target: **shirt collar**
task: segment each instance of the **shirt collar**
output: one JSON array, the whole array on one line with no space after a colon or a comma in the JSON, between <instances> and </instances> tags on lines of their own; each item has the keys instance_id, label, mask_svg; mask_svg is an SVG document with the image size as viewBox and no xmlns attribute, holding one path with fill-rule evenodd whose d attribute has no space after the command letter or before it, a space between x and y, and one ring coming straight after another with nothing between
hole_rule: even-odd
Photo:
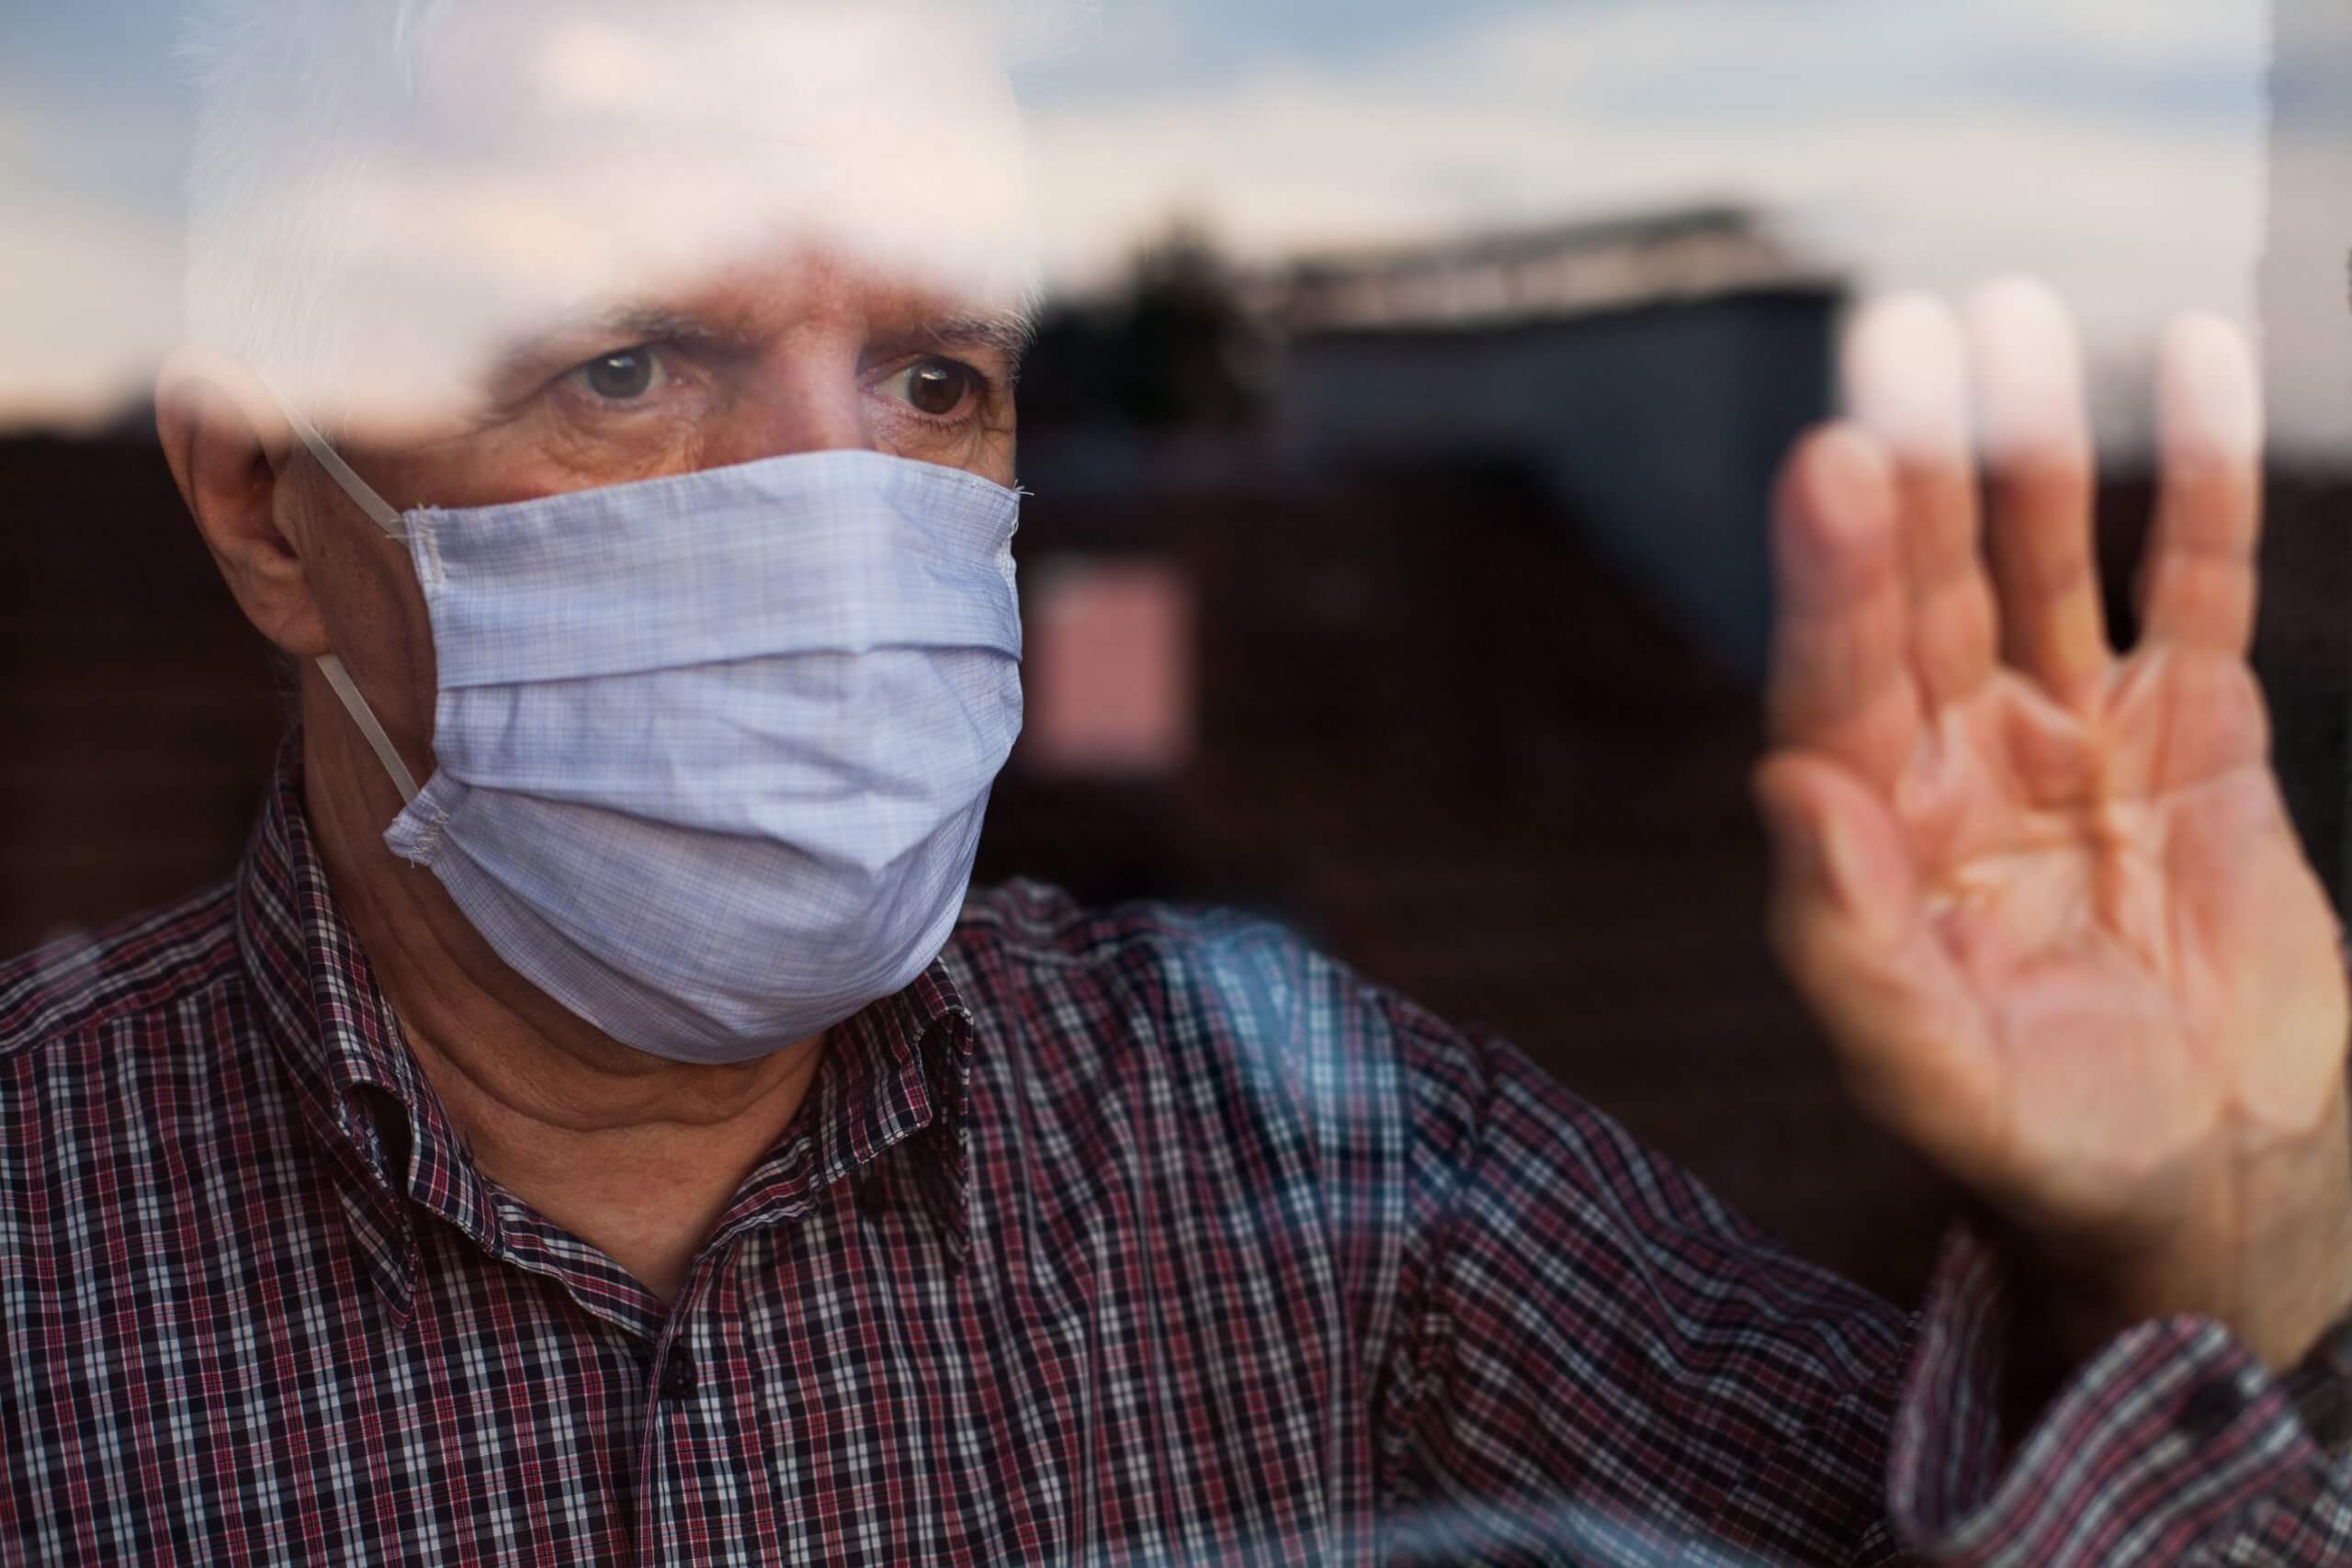
<instances>
[{"instance_id":1,"label":"shirt collar","mask_svg":"<svg viewBox=\"0 0 2352 1568\"><path fill-rule=\"evenodd\" d=\"M304 808L300 731L284 742L238 876L237 939L271 1038L288 1071L308 1122L329 1148L342 1196L371 1271L403 1317L412 1301L418 1254L401 1193L471 1235L494 1256L501 1250L501 1210L419 1066L356 940L338 912ZM967 1145L964 1125L975 1025L942 956L910 985L834 1027L808 1100L779 1144L744 1182L712 1241L720 1246L744 1231L797 1217L835 1183L854 1174L870 1186L878 1155L921 1134L909 1154L915 1191L959 1259L969 1243Z\"/></svg>"},{"instance_id":2,"label":"shirt collar","mask_svg":"<svg viewBox=\"0 0 2352 1568\"><path fill-rule=\"evenodd\" d=\"M911 1179L913 1193L959 1262L969 1245L967 1109L975 1020L960 998L944 954L904 989L866 1008L834 1028L807 1100L781 1142L742 1184L713 1238L720 1246L743 1231L797 1218L844 1179L855 1178L862 1207L870 1211L896 1189L893 1172ZM913 1158L886 1164L877 1157L903 1141Z\"/></svg>"}]
</instances>

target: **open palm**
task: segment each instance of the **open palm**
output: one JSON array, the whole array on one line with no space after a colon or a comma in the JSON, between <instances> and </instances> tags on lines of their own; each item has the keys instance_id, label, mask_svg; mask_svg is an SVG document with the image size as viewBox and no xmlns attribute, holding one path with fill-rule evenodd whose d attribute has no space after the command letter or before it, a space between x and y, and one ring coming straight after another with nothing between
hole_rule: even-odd
<instances>
[{"instance_id":1,"label":"open palm","mask_svg":"<svg viewBox=\"0 0 2352 1568\"><path fill-rule=\"evenodd\" d=\"M1958 330L1948 313L1921 300L1884 307L1859 330L1848 368L1860 421L1817 433L1792 458L1782 485L1776 543L1781 598L1771 702L1777 747L1759 772L1758 793L1781 852L1773 925L1785 962L1830 1032L1861 1103L2009 1219L2036 1235L2219 1254L2252 1247L2270 1151L2318 1137L2342 1110L2347 1010L2334 918L2281 808L2260 692L2248 666L2258 493L2252 374L2233 333L2214 321L2187 322L2168 339L2159 389L2163 492L2142 581L2143 637L2128 658L2108 649L2091 542L2092 468L2072 337L2053 299L2029 285L1990 290L1975 314L1976 383L1993 461L1984 550Z\"/></svg>"}]
</instances>

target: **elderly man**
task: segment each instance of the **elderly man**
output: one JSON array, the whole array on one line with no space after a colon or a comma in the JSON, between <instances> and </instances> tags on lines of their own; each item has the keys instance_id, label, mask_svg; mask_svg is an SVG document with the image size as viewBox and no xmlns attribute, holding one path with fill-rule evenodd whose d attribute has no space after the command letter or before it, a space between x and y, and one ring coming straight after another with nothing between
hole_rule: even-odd
<instances>
[{"instance_id":1,"label":"elderly man","mask_svg":"<svg viewBox=\"0 0 2352 1568\"><path fill-rule=\"evenodd\" d=\"M222 887L0 967L0 1276L8 1561L239 1562L2319 1562L2352 1544L2336 1325L2352 1301L2344 983L2330 912L2281 813L2248 667L2258 434L2244 350L2211 321L2177 331L2163 366L2164 485L2137 649L2109 652L2089 552L2087 442L2064 318L2029 286L1988 292L1971 323L1993 501L1982 553L1959 328L1925 301L1876 310L1849 360L1860 421L1817 433L1790 460L1778 518L1782 606L1762 803L1781 852L1775 931L1863 1100L1979 1201L1914 1318L1793 1260L1498 1043L1466 1036L1261 924L1141 908L1094 914L1037 886L965 894L981 807L1017 727L1012 392L1025 272L1010 108L981 35L953 13L878 6L243 5L200 24L208 94L191 208L192 352L166 371L158 421L173 472L240 605L303 669L300 716L241 870Z\"/></svg>"}]
</instances>

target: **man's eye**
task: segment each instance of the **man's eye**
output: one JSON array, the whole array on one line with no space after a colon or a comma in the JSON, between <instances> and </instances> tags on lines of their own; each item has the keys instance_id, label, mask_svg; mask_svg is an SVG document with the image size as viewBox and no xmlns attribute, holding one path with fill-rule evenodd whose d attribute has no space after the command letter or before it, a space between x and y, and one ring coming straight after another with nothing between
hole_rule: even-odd
<instances>
[{"instance_id":1,"label":"man's eye","mask_svg":"<svg viewBox=\"0 0 2352 1568\"><path fill-rule=\"evenodd\" d=\"M926 415L942 418L956 415L980 389L982 379L974 368L953 360L933 358L920 360L892 377L888 385L902 400Z\"/></svg>"},{"instance_id":2,"label":"man's eye","mask_svg":"<svg viewBox=\"0 0 2352 1568\"><path fill-rule=\"evenodd\" d=\"M655 385L657 367L654 355L649 347L640 346L604 355L582 364L568 374L570 378L599 398L610 401L627 401L642 396Z\"/></svg>"}]
</instances>

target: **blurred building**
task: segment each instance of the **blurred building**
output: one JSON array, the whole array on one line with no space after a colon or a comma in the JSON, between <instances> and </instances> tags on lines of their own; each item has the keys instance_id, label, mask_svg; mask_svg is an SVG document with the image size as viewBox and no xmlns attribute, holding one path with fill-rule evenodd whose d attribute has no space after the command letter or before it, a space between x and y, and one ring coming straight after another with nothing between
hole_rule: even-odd
<instances>
[{"instance_id":1,"label":"blurred building","mask_svg":"<svg viewBox=\"0 0 2352 1568\"><path fill-rule=\"evenodd\" d=\"M243 842L286 712L263 641L244 624L180 501L146 416L84 439L36 434L0 440L0 952L12 953L64 931L183 893L224 872Z\"/></svg>"},{"instance_id":2,"label":"blurred building","mask_svg":"<svg viewBox=\"0 0 2352 1568\"><path fill-rule=\"evenodd\" d=\"M1773 470L1797 434L1829 405L1833 326L1846 292L1838 274L1791 248L1747 209L1707 207L1302 260L1252 288L1290 344L1277 412L1284 439L1318 460L1389 462L1441 458L1521 469L1555 501L1600 560L1683 625L1697 646L1750 679L1760 673L1769 613L1765 503Z\"/></svg>"}]
</instances>

